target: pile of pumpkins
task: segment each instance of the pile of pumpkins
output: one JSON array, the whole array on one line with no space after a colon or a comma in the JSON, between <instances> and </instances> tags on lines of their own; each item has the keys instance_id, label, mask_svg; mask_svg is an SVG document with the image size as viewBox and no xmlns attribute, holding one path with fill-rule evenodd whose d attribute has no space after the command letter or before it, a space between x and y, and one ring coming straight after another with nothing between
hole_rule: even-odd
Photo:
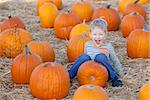
<instances>
[{"instance_id":1,"label":"pile of pumpkins","mask_svg":"<svg viewBox=\"0 0 150 100\"><path fill-rule=\"evenodd\" d=\"M119 10L125 16L121 19L118 11L113 8L109 5L105 7L94 9L88 1L78 1L72 5L71 10L67 12L59 12L58 9L62 9L63 5L62 0L37 0L36 2L37 12L38 17L39 15L41 26L44 28L54 28L55 34L57 38L69 40L67 48L67 53L69 62L74 62L80 54L81 55L84 51L84 46L85 42L89 40L90 26L86 23L100 17L105 19L108 24L108 31L116 31L120 28L123 37L127 39L127 53L129 57L134 58L142 57L143 58L150 58L150 46L149 42L150 38L150 32L145 24L146 16L146 12L144 8L140 3L145 0L135 0L137 1L129 0L122 0L118 6ZM33 96L42 99L60 99L65 97L68 95L70 86L70 80L68 72L62 65L55 62L55 53L52 45L45 41L33 41L31 34L27 31L24 24L19 17L15 16L15 17L10 16L6 19L0 24L0 57L5 57L14 58L11 69L11 73L12 79L15 83L20 84L29 84L30 89ZM82 64L78 71L77 76L79 82L81 86L74 92L73 100L82 100L86 97L92 100L98 99L99 100L108 100L109 98L106 92L102 87L106 86L106 83L108 79L108 73L105 67L93 61L89 61L83 64ZM142 87L140 93L140 98L149 98L147 92L150 86L146 85L147 86ZM128 2L124 5L126 1L131 1ZM139 99L142 100L147 100L145 99ZM123 8L121 7L126 6Z\"/></svg>"}]
</instances>

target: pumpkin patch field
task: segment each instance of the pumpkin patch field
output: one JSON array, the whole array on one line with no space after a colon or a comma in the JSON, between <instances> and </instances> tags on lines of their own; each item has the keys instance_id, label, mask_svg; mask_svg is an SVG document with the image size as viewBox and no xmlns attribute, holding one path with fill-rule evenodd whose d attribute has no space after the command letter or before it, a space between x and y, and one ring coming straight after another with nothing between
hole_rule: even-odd
<instances>
[{"instance_id":1,"label":"pumpkin patch field","mask_svg":"<svg viewBox=\"0 0 150 100\"><path fill-rule=\"evenodd\" d=\"M0 100L150 100L150 0L0 0ZM79 55L83 53L85 42L89 40L90 25L91 21L100 17L105 19L108 24L108 34L107 41L111 42L118 57L124 69L124 75L120 78L123 83L123 87L112 87L110 82L107 82L108 78L108 74L106 69L103 66L91 61L83 64L78 71L78 75L74 79L70 79L68 71L70 68L70 63L74 62Z\"/></svg>"}]
</instances>

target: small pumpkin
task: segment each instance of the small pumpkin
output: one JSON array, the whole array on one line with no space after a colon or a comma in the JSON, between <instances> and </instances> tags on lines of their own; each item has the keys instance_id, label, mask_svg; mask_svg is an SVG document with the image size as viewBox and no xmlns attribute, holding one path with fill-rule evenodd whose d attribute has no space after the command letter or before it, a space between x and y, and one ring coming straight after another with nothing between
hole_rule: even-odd
<instances>
[{"instance_id":1,"label":"small pumpkin","mask_svg":"<svg viewBox=\"0 0 150 100\"><path fill-rule=\"evenodd\" d=\"M134 58L150 58L150 30L147 29L146 24L143 29L137 29L131 32L128 38L127 39L127 53L129 57Z\"/></svg>"},{"instance_id":2,"label":"small pumpkin","mask_svg":"<svg viewBox=\"0 0 150 100\"><path fill-rule=\"evenodd\" d=\"M26 52L27 53L22 53L17 56L14 60L12 64L11 71L12 80L16 83L19 84L28 84L30 79L31 74L35 67L37 67L40 63L41 65L42 61L41 57L36 54L32 54L29 49L27 45L25 46Z\"/></svg>"},{"instance_id":3,"label":"small pumpkin","mask_svg":"<svg viewBox=\"0 0 150 100\"><path fill-rule=\"evenodd\" d=\"M108 73L106 68L99 63L92 61L88 61L84 63L83 63L78 70L77 77L80 84L80 85L91 84L98 85L102 87L104 87L106 85L108 78Z\"/></svg>"},{"instance_id":4,"label":"small pumpkin","mask_svg":"<svg viewBox=\"0 0 150 100\"><path fill-rule=\"evenodd\" d=\"M36 5L37 15L39 15L39 10L41 6L45 3L51 3L55 4L55 5L58 9L62 9L63 4L62 1L63 0L36 0Z\"/></svg>"},{"instance_id":5,"label":"small pumpkin","mask_svg":"<svg viewBox=\"0 0 150 100\"><path fill-rule=\"evenodd\" d=\"M16 27L19 28L25 29L25 26L21 19L17 16L11 17L13 16L8 16L8 19L4 19L4 20L0 26L0 32L1 32L7 29Z\"/></svg>"},{"instance_id":6,"label":"small pumpkin","mask_svg":"<svg viewBox=\"0 0 150 100\"><path fill-rule=\"evenodd\" d=\"M144 7L142 5L138 4L137 5L138 0L133 3L127 5L123 12L123 16L127 15L133 12L137 12L138 13L144 17L146 20L146 11Z\"/></svg>"},{"instance_id":7,"label":"small pumpkin","mask_svg":"<svg viewBox=\"0 0 150 100\"><path fill-rule=\"evenodd\" d=\"M70 33L73 27L78 24L80 23L80 19L76 14L67 12L63 12L59 14L56 18L54 25L54 30L57 38L64 39L69 39Z\"/></svg>"},{"instance_id":8,"label":"small pumpkin","mask_svg":"<svg viewBox=\"0 0 150 100\"><path fill-rule=\"evenodd\" d=\"M32 41L32 37L29 32L25 30L20 28L15 27L13 28L7 29L0 33L0 38L1 44L0 42L0 47L2 54L1 56L7 57L14 58L23 51L25 45L31 41Z\"/></svg>"},{"instance_id":9,"label":"small pumpkin","mask_svg":"<svg viewBox=\"0 0 150 100\"><path fill-rule=\"evenodd\" d=\"M84 23L78 24L72 28L70 35L70 38L75 37L73 36L81 35L85 32L87 32L86 35L89 35L90 31L90 26L89 25L85 23L85 19L83 22Z\"/></svg>"},{"instance_id":10,"label":"small pumpkin","mask_svg":"<svg viewBox=\"0 0 150 100\"><path fill-rule=\"evenodd\" d=\"M82 1L80 2L78 2L74 3L72 7L71 8L71 12L72 12L78 15L79 16L80 16L81 21L86 20L86 21L90 21L93 13L94 11L94 9L91 4L87 1L80 0Z\"/></svg>"},{"instance_id":11,"label":"small pumpkin","mask_svg":"<svg viewBox=\"0 0 150 100\"><path fill-rule=\"evenodd\" d=\"M146 83L140 88L139 95L139 100L149 100L150 98L150 82Z\"/></svg>"},{"instance_id":12,"label":"small pumpkin","mask_svg":"<svg viewBox=\"0 0 150 100\"><path fill-rule=\"evenodd\" d=\"M130 33L131 32L136 29L142 29L144 25L145 21L143 17L135 12L134 12L130 14L125 16L122 21L120 26L123 37L127 37Z\"/></svg>"},{"instance_id":13,"label":"small pumpkin","mask_svg":"<svg viewBox=\"0 0 150 100\"><path fill-rule=\"evenodd\" d=\"M119 14L115 9L111 8L111 5L108 5L105 9L104 7L96 9L93 14L92 19L93 20L101 17L105 19L107 21L108 25L107 29L109 30L107 31L114 31L118 30L120 23L120 19Z\"/></svg>"},{"instance_id":14,"label":"small pumpkin","mask_svg":"<svg viewBox=\"0 0 150 100\"><path fill-rule=\"evenodd\" d=\"M40 7L39 12L40 22L42 27L46 28L50 28L54 27L54 23L55 19L58 14L58 12L57 8L54 4L50 3L45 3Z\"/></svg>"},{"instance_id":15,"label":"small pumpkin","mask_svg":"<svg viewBox=\"0 0 150 100\"><path fill-rule=\"evenodd\" d=\"M70 81L68 72L62 65L52 62L46 62L39 65L39 66L35 68L31 75L30 82L30 87L32 95L40 99L48 100L53 99L60 99L68 95L70 86Z\"/></svg>"},{"instance_id":16,"label":"small pumpkin","mask_svg":"<svg viewBox=\"0 0 150 100\"><path fill-rule=\"evenodd\" d=\"M73 96L73 100L109 100L109 98L107 94L103 88L99 86L90 84L86 84L88 85L83 85L78 88L75 92Z\"/></svg>"},{"instance_id":17,"label":"small pumpkin","mask_svg":"<svg viewBox=\"0 0 150 100\"><path fill-rule=\"evenodd\" d=\"M136 0L120 0L119 4L118 5L118 10L123 13L123 12L127 5L132 3L136 1L138 1ZM149 0L138 0L139 1L138 3L140 4L144 4L149 2Z\"/></svg>"},{"instance_id":18,"label":"small pumpkin","mask_svg":"<svg viewBox=\"0 0 150 100\"><path fill-rule=\"evenodd\" d=\"M70 62L74 62L78 57L79 56L84 53L84 44L89 40L91 39L87 36L85 35L87 34L82 34L84 35L79 35L72 37L69 41L67 48L67 54L69 61Z\"/></svg>"},{"instance_id":19,"label":"small pumpkin","mask_svg":"<svg viewBox=\"0 0 150 100\"><path fill-rule=\"evenodd\" d=\"M54 50L51 45L52 44L47 43L49 42L43 41L30 41L32 42L28 43L28 45L30 49L31 53L36 53L37 54L42 58L43 62L49 62L47 61L51 62L55 61L55 55Z\"/></svg>"}]
</instances>

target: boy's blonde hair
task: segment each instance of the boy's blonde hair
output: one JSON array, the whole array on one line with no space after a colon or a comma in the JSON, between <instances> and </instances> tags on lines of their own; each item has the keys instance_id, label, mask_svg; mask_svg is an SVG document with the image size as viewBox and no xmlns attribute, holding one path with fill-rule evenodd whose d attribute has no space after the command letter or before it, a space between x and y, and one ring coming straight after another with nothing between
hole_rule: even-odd
<instances>
[{"instance_id":1,"label":"boy's blonde hair","mask_svg":"<svg viewBox=\"0 0 150 100\"><path fill-rule=\"evenodd\" d=\"M93 20L91 24L90 23L91 30L95 27L97 27L101 29L105 32L107 32L107 24L106 20L105 20L102 18L98 18L94 20Z\"/></svg>"}]
</instances>

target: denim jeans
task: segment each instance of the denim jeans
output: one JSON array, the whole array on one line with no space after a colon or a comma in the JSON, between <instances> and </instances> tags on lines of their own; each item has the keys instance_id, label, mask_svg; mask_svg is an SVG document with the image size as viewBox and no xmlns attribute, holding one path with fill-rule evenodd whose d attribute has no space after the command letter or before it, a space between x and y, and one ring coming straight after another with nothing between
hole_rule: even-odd
<instances>
[{"instance_id":1,"label":"denim jeans","mask_svg":"<svg viewBox=\"0 0 150 100\"><path fill-rule=\"evenodd\" d=\"M94 61L102 64L107 70L109 75L109 79L110 81L114 79L115 78L116 79L117 78L118 80L118 77L115 71L111 65L110 62L105 54L101 53L97 55L96 56L94 60ZM78 70L81 65L82 64L87 61L91 60L90 56L87 55L87 54L83 54L79 56L77 60L76 60L72 66L69 71L69 75L71 79L75 77L77 74Z\"/></svg>"}]
</instances>

